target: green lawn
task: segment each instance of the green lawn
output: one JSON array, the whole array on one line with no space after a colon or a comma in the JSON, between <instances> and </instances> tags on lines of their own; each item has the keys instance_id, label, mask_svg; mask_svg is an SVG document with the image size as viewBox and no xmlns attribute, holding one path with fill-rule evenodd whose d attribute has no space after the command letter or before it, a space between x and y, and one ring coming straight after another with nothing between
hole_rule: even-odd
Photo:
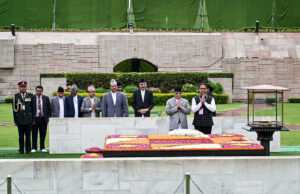
<instances>
[{"instance_id":1,"label":"green lawn","mask_svg":"<svg viewBox=\"0 0 300 194\"><path fill-rule=\"evenodd\" d=\"M247 104L238 102L234 102L230 104L217 104L216 106L216 110L219 111L223 111L234 110L242 108L247 106Z\"/></svg>"},{"instance_id":2,"label":"green lawn","mask_svg":"<svg viewBox=\"0 0 300 194\"><path fill-rule=\"evenodd\" d=\"M11 104L3 103L1 104L0 105L0 123L13 123L13 119L12 106Z\"/></svg>"},{"instance_id":3,"label":"green lawn","mask_svg":"<svg viewBox=\"0 0 300 194\"><path fill-rule=\"evenodd\" d=\"M300 131L288 131L286 132L281 132L281 146L300 146Z\"/></svg>"},{"instance_id":4,"label":"green lawn","mask_svg":"<svg viewBox=\"0 0 300 194\"><path fill-rule=\"evenodd\" d=\"M17 127L13 126L0 126L0 148L17 148L18 146L18 131ZM49 130L47 130L47 134L45 142L45 147L49 147ZM38 146L39 144L39 139L38 141Z\"/></svg>"},{"instance_id":5,"label":"green lawn","mask_svg":"<svg viewBox=\"0 0 300 194\"><path fill-rule=\"evenodd\" d=\"M287 103L285 104L284 105L284 123L287 124L291 124L300 125L300 103ZM270 112L275 113L275 107L272 107L272 108L264 110L255 111L255 115L258 116L269 116L269 114Z\"/></svg>"},{"instance_id":6,"label":"green lawn","mask_svg":"<svg viewBox=\"0 0 300 194\"><path fill-rule=\"evenodd\" d=\"M0 159L34 159L59 158L80 158L82 154L52 154L39 152L35 153L27 154L18 154L18 151L16 150L0 150Z\"/></svg>"}]
</instances>

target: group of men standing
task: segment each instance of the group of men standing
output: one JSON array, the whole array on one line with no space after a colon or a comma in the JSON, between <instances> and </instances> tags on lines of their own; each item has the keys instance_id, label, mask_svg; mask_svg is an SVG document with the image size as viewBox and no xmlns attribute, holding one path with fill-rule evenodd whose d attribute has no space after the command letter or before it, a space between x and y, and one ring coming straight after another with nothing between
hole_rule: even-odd
<instances>
[{"instance_id":1,"label":"group of men standing","mask_svg":"<svg viewBox=\"0 0 300 194\"><path fill-rule=\"evenodd\" d=\"M23 81L18 83L19 89L19 93L15 94L13 98L13 108L14 124L18 127L19 139L19 153L24 154L24 136L25 138L25 149L26 153L37 152L37 146L38 132L40 135L40 151L47 152L45 148L45 142L47 131L47 125L49 121L49 117L65 118L70 117L76 118L83 117L100 117L100 112L102 112L102 117L129 117L128 102L126 94L122 92L122 86L112 79L110 83L110 92L104 94L102 104L100 99L95 96L95 89L92 85L88 87L89 96L85 98L77 94L78 90L77 86L73 85L71 89L71 94L64 98L64 88L59 85L57 92L57 96L50 101L48 96L42 95L43 91L43 86L37 86L35 95L27 92L27 82ZM132 100L132 105L135 111L135 117L149 117L151 110L154 106L153 96L152 91L148 90L146 80L141 79L139 83L140 89L135 91ZM32 147L31 144L31 133L32 135Z\"/></svg>"},{"instance_id":2,"label":"group of men standing","mask_svg":"<svg viewBox=\"0 0 300 194\"><path fill-rule=\"evenodd\" d=\"M45 142L47 131L47 126L49 119L52 115L52 110L49 98L48 96L42 95L43 91L43 86L36 86L36 95L27 92L27 82L23 81L18 83L19 89L20 92L13 96L13 115L15 124L18 128L19 138L19 153L22 154L24 153L24 135L25 137L25 149L26 153L37 152L37 144L38 134L40 134L40 151L47 152L45 148ZM32 134L32 147L31 144L31 132Z\"/></svg>"},{"instance_id":3,"label":"group of men standing","mask_svg":"<svg viewBox=\"0 0 300 194\"><path fill-rule=\"evenodd\" d=\"M14 95L13 104L14 123L18 127L19 137L19 153L24 154L24 135L26 139L25 144L26 153L37 152L37 144L38 132L40 135L40 151L47 152L44 144L47 132L47 125L50 117L55 117L62 118L71 117L75 118L82 117L89 117L93 118L100 117L100 112L102 112L102 117L129 117L128 102L126 94L122 92L122 86L116 80L112 79L110 83L110 91L103 96L102 104L100 99L95 96L95 89L93 85L89 86L87 89L89 96L85 98L77 94L78 90L77 86L73 85L71 89L71 94L64 98L64 88L59 86L57 92L57 96L52 99L50 104L49 97L42 95L43 91L43 86L37 86L35 95L26 92L28 84L24 81L18 83L20 92ZM170 123L169 130L178 129L188 129L187 116L194 111L194 117L193 124L195 129L207 134L211 133L213 122L212 116L216 109L215 101L213 95L210 95L208 90L209 84L201 83L199 87L199 95L192 98L192 107L191 109L188 100L182 98L182 92L180 87L174 87L174 97L168 100L166 104L166 112L170 117ZM147 89L147 83L145 79L140 79L139 84L139 89L133 92L132 101L132 106L135 113L135 117L150 117L150 110L154 107L153 92ZM30 137L32 131L32 149Z\"/></svg>"}]
</instances>

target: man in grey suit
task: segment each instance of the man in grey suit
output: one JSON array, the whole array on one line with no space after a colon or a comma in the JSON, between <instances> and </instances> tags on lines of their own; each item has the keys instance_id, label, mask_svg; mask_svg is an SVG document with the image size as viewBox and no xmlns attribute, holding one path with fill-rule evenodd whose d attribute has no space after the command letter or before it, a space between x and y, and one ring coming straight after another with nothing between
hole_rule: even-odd
<instances>
[{"instance_id":1,"label":"man in grey suit","mask_svg":"<svg viewBox=\"0 0 300 194\"><path fill-rule=\"evenodd\" d=\"M111 92L106 93L103 97L102 112L102 117L128 117L128 104L127 97L124 93L118 92L117 91L117 83L115 79L112 79L110 83L110 86Z\"/></svg>"},{"instance_id":2,"label":"man in grey suit","mask_svg":"<svg viewBox=\"0 0 300 194\"><path fill-rule=\"evenodd\" d=\"M88 89L89 97L84 98L81 108L81 112L83 113L83 117L90 117L94 118L96 117L100 117L101 107L101 100L99 98L95 97L95 89L93 85L92 85L88 87Z\"/></svg>"},{"instance_id":3,"label":"man in grey suit","mask_svg":"<svg viewBox=\"0 0 300 194\"><path fill-rule=\"evenodd\" d=\"M175 87L174 90L174 97L168 100L166 104L166 114L170 115L169 129L170 131L174 129L186 129L188 128L187 119L187 114L188 116L191 112L190 106L188 101L180 96L182 95L181 87Z\"/></svg>"},{"instance_id":4,"label":"man in grey suit","mask_svg":"<svg viewBox=\"0 0 300 194\"><path fill-rule=\"evenodd\" d=\"M57 96L52 98L51 101L52 113L52 117L55 117L64 118L64 105L65 101L64 94L64 88L61 86L59 86L57 92Z\"/></svg>"}]
</instances>

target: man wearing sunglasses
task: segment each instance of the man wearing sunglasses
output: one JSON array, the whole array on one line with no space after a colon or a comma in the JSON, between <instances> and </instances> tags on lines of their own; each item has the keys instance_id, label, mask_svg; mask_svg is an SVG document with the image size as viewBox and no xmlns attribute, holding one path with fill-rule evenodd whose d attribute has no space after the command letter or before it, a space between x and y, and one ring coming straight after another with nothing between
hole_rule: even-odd
<instances>
[{"instance_id":1,"label":"man wearing sunglasses","mask_svg":"<svg viewBox=\"0 0 300 194\"><path fill-rule=\"evenodd\" d=\"M191 112L190 106L188 100L185 99L180 96L182 96L182 92L180 87L175 87L174 90L174 97L168 100L166 104L166 114L170 115L169 129L170 131L176 129L186 129L188 128L187 119L187 114L188 116Z\"/></svg>"}]
</instances>

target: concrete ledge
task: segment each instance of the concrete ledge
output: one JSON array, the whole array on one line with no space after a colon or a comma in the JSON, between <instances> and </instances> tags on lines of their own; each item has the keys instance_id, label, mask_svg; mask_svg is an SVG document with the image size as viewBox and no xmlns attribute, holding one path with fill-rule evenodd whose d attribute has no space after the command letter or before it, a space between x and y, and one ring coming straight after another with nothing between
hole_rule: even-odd
<instances>
[{"instance_id":1,"label":"concrete ledge","mask_svg":"<svg viewBox=\"0 0 300 194\"><path fill-rule=\"evenodd\" d=\"M276 193L280 194L284 193L295 194L300 192L300 157L196 157L186 158L181 157L177 158L140 158L94 159L61 159L17 160L0 160L0 183L9 174L11 175L22 192L33 194L38 194L42 193L47 194L105 194L112 193L133 194L137 193L142 194L158 193L163 194L168 194L173 193L180 184L185 173L189 172L192 178L198 186L202 189L204 193L216 194L225 193L255 193L259 194ZM197 188L191 184L191 193L198 193ZM0 191L3 194L6 190L6 186L1 186ZM184 189L180 189L178 193L184 193Z\"/></svg>"},{"instance_id":2,"label":"concrete ledge","mask_svg":"<svg viewBox=\"0 0 300 194\"><path fill-rule=\"evenodd\" d=\"M85 148L94 147L104 147L105 137L108 135L115 135L120 134L124 135L161 134L168 134L169 130L169 117L161 117L139 118L130 117L128 118L77 118L79 119L71 118L62 119L56 118L50 118L49 127L49 136L50 154L77 153L84 153ZM213 127L212 133L218 134L223 133L236 133L241 134L254 140L256 140L257 137L255 132L249 132L241 128L247 123L247 117L214 117L214 121L215 125ZM274 139L271 143L271 152L280 152L280 132L275 132L273 138ZM188 125L190 128L194 128L192 124L193 117L188 117Z\"/></svg>"}]
</instances>

